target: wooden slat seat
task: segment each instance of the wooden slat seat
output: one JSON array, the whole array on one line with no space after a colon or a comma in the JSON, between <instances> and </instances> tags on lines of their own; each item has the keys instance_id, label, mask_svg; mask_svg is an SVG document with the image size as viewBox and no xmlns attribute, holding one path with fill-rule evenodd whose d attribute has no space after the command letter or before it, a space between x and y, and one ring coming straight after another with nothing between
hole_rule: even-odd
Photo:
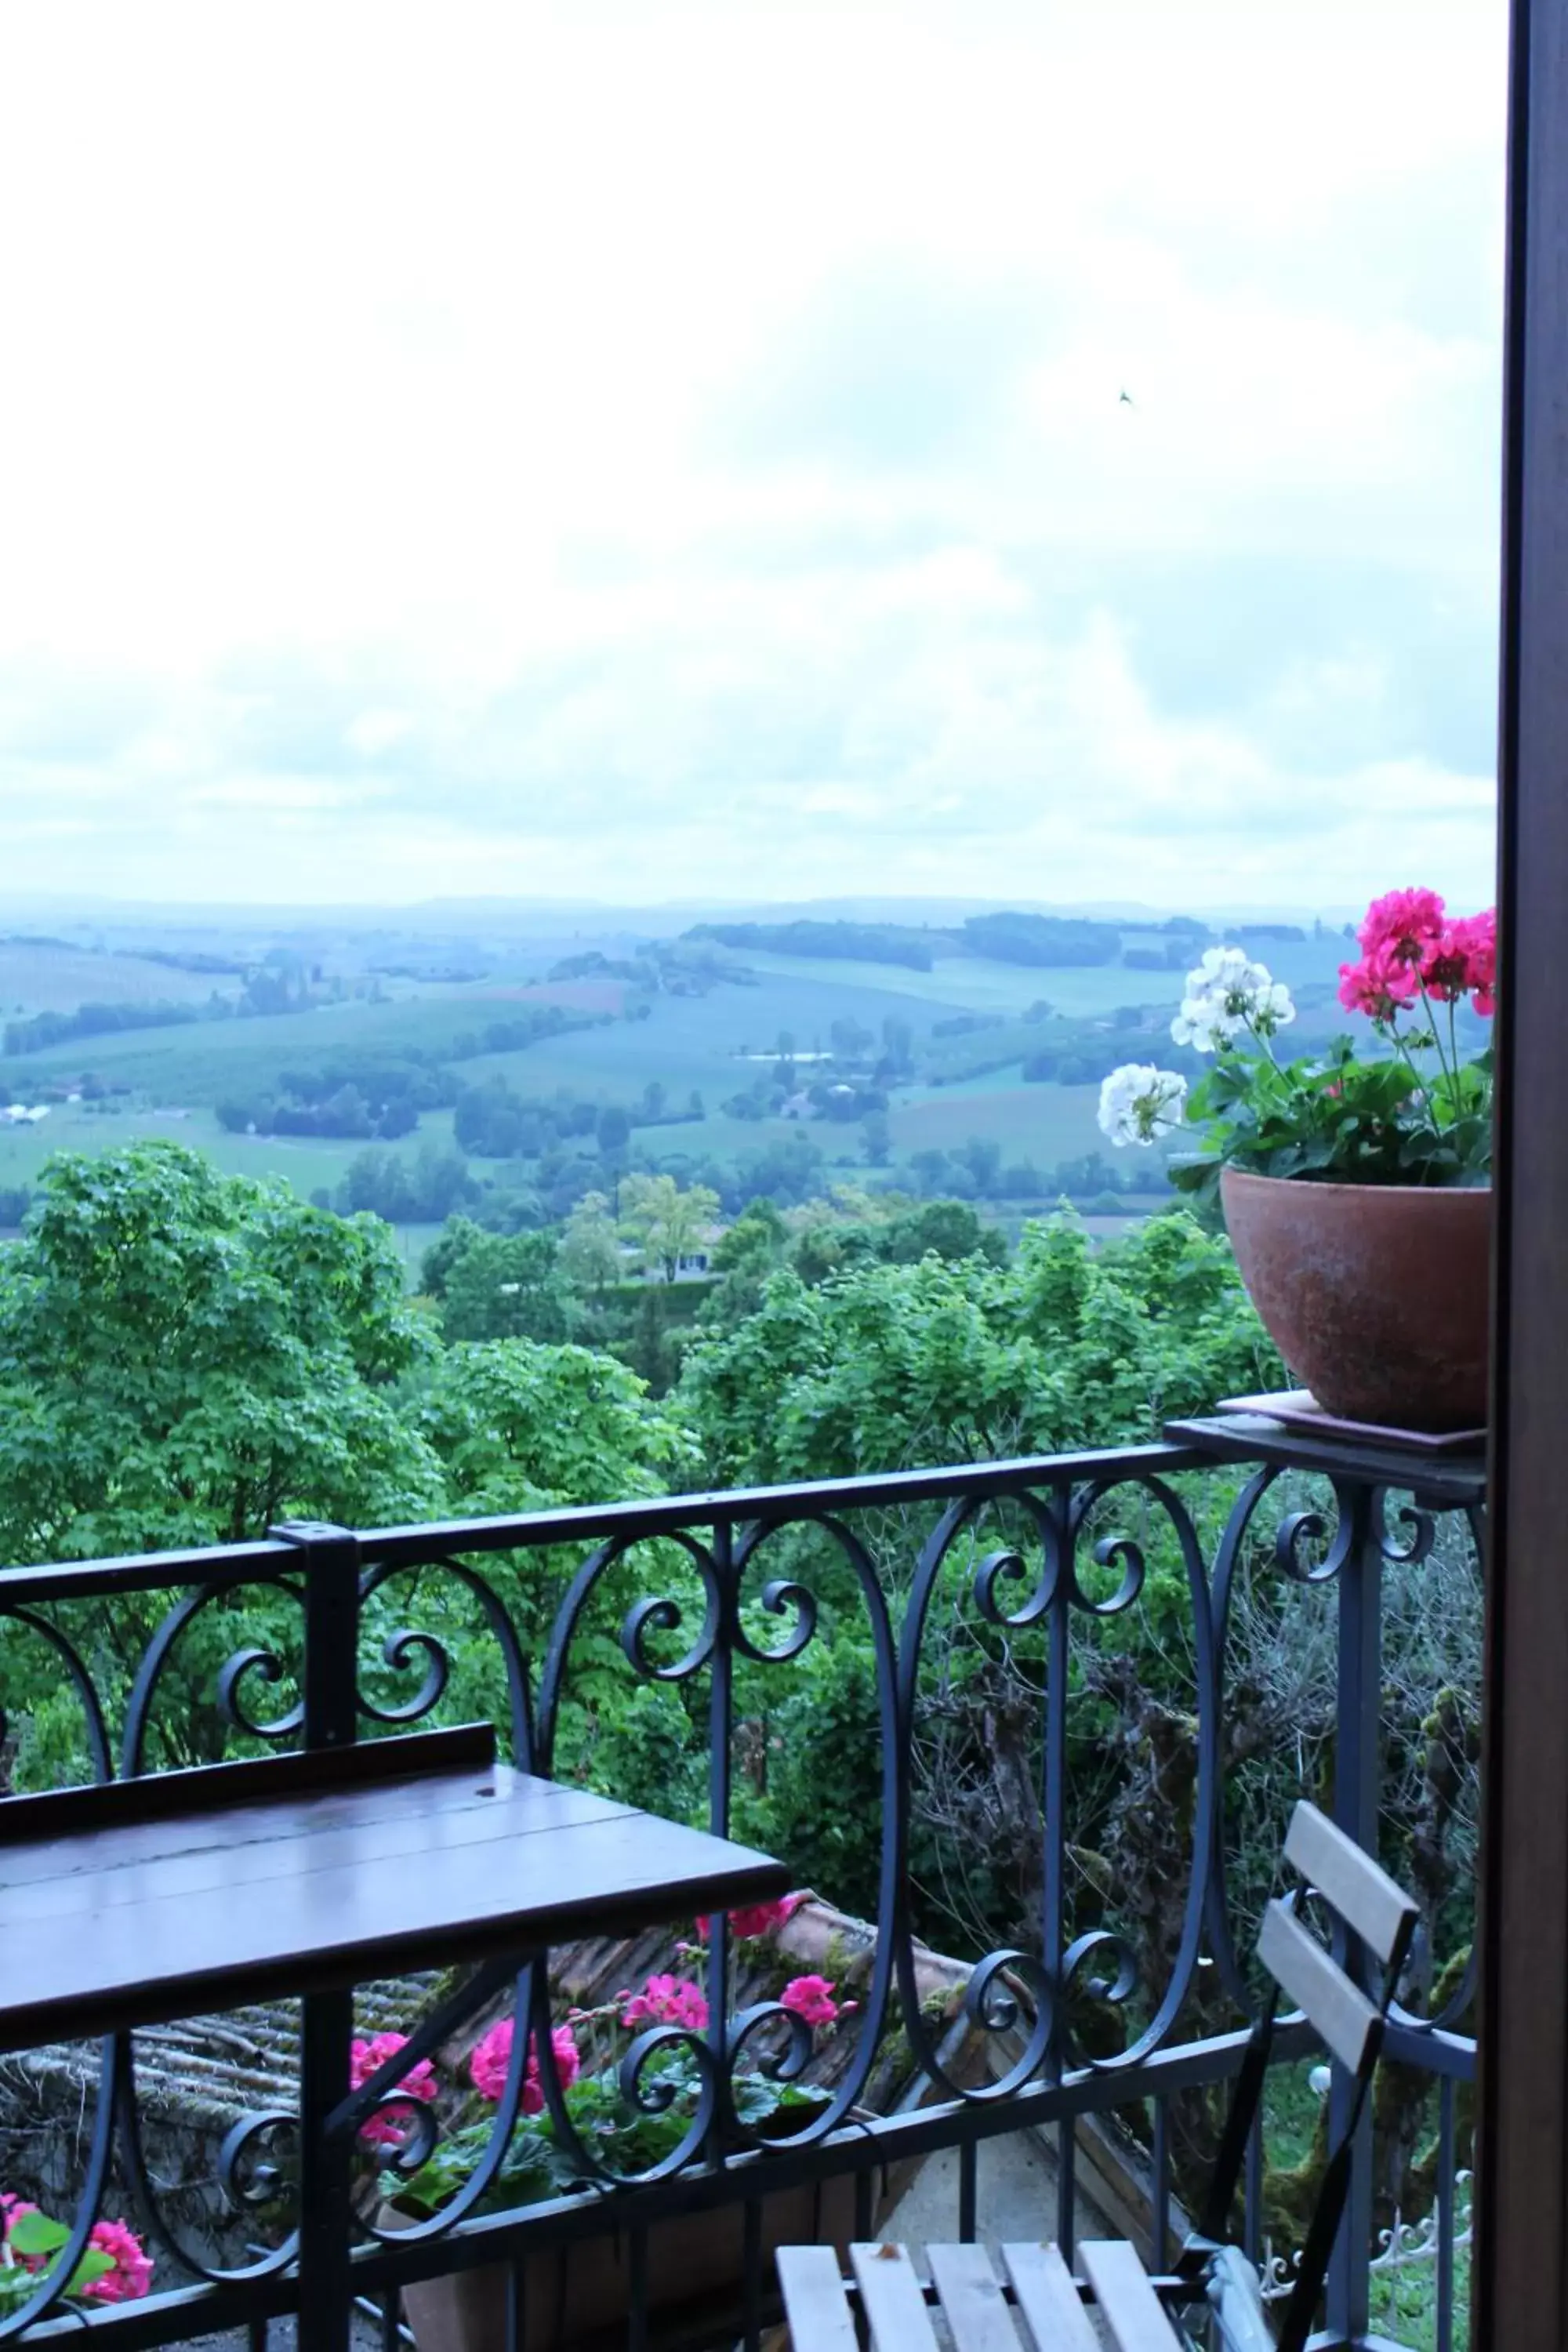
<instances>
[{"instance_id":1,"label":"wooden slat seat","mask_svg":"<svg viewBox=\"0 0 1568 2352\"><path fill-rule=\"evenodd\" d=\"M976 2244L931 2245L926 2249L938 2309L956 2352L1100 2352L1100 2340L1058 2248L1033 2242L1002 2247L1003 2280L985 2249ZM786 2247L777 2257L794 2352L848 2352L858 2344L851 2293L858 2290L872 2352L934 2352L938 2340L925 2294L904 2246L867 2242L850 2247L854 2285L841 2278L831 2247ZM1116 2352L1180 2352L1180 2341L1131 2248L1119 2242L1090 2242L1082 2247L1083 2260Z\"/></svg>"}]
</instances>

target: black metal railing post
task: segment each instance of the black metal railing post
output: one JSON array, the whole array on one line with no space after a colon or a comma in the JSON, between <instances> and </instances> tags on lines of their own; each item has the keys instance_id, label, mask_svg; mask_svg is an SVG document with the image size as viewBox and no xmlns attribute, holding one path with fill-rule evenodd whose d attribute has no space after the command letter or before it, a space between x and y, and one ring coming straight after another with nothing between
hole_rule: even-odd
<instances>
[{"instance_id":1,"label":"black metal railing post","mask_svg":"<svg viewBox=\"0 0 1568 2352\"><path fill-rule=\"evenodd\" d=\"M1381 1779L1381 1740L1383 1514L1381 1491L1360 1482L1338 1489L1339 1510L1351 1523L1338 1584L1338 1637L1333 1811L1336 1823L1368 1853L1377 1854ZM1325 2307L1331 2341L1357 2344L1369 2328L1373 2203L1373 2113L1368 2102L1356 2133L1344 2210L1330 2267ZM1355 2088L1352 2077L1336 2061L1331 2071L1329 2126L1331 2145L1335 2145L1350 2120ZM1357 1973L1360 1956L1353 1951L1346 1954L1347 1969Z\"/></svg>"},{"instance_id":2,"label":"black metal railing post","mask_svg":"<svg viewBox=\"0 0 1568 2352\"><path fill-rule=\"evenodd\" d=\"M298 1546L303 1555L305 1640L303 1689L303 1744L309 1748L330 1748L353 1744L358 1733L358 1652L360 1616L359 1540L353 1532L327 1522L284 1522L269 1529L270 1536Z\"/></svg>"},{"instance_id":3,"label":"black metal railing post","mask_svg":"<svg viewBox=\"0 0 1568 2352\"><path fill-rule=\"evenodd\" d=\"M330 2132L327 2120L351 2094L353 1996L352 1989L312 1993L301 2000L300 2121L300 2352L348 2352L353 2305L353 2136ZM351 1746L358 1732L359 1544L352 1532L330 1524L292 1522L269 1532L300 1547L304 1555L304 1612L303 1742L308 1748L328 1749Z\"/></svg>"}]
</instances>

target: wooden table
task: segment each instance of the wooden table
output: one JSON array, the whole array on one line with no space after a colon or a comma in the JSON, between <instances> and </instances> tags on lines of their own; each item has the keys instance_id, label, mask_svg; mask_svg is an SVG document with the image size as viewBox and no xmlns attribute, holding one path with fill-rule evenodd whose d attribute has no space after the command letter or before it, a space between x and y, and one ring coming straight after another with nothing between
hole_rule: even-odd
<instances>
[{"instance_id":1,"label":"wooden table","mask_svg":"<svg viewBox=\"0 0 1568 2352\"><path fill-rule=\"evenodd\" d=\"M475 1961L493 1963L462 2005L469 2010L550 1944L753 1904L784 1892L784 1865L730 1843L499 1764L488 1724L0 1801L0 2053L64 2038L167 2022L210 2008L287 1994L304 1997L301 2074L300 2346L310 2352L347 2345L351 2305L353 1986L375 1975ZM415 2041L434 2042L431 2020Z\"/></svg>"}]
</instances>

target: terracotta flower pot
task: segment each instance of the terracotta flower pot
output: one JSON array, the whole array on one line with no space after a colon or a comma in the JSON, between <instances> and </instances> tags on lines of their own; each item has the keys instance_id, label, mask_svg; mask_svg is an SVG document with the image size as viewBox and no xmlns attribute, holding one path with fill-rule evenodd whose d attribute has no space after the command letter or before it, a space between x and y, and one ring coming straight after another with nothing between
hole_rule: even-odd
<instances>
[{"instance_id":1,"label":"terracotta flower pot","mask_svg":"<svg viewBox=\"0 0 1568 2352\"><path fill-rule=\"evenodd\" d=\"M1287 1363L1325 1412L1339 1418L1428 1433L1481 1427L1487 1419L1491 1190L1363 1185L1268 1178L1226 1167L1221 1177L1222 1205L1239 1270L1257 1311Z\"/></svg>"}]
</instances>

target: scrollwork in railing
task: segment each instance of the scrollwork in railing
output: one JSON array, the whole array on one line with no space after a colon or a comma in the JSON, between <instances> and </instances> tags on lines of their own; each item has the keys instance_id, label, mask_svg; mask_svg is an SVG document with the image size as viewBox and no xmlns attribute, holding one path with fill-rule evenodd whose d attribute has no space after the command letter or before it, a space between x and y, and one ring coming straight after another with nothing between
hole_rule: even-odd
<instances>
[{"instance_id":1,"label":"scrollwork in railing","mask_svg":"<svg viewBox=\"0 0 1568 2352\"><path fill-rule=\"evenodd\" d=\"M857 2106L873 2070L898 1977L900 1948L908 1937L902 1923L903 1883L901 1830L908 1806L908 1752L900 1732L897 1652L886 1591L865 1543L836 1513L807 1508L787 1520L752 1523L732 1547L735 1596L769 1538L785 1530L813 1530L828 1538L850 1572L870 1634L877 1698L882 1832L879 1874L878 1919L881 1926L861 2004L861 2029L851 2062L824 2105L792 2134L771 2128L766 2137L774 2147L795 2147L823 2137L838 2128ZM750 1642L738 1606L734 1612L736 1647L754 1663L772 1667L789 1664L802 1654L817 1633L818 1608L815 1592L798 1577L773 1578L762 1588L763 1605L779 1613L793 1607L795 1620L784 1642L770 1648ZM722 2000L715 1999L712 2039L723 2052L729 2127L742 2146L761 2141L737 2115L732 2080L756 2018L777 2013L778 2004L762 2004L722 2026ZM726 1923L715 1921L710 1969L710 1990L721 1995L726 1990ZM810 2033L792 2012L787 2012L792 2051L809 2056Z\"/></svg>"},{"instance_id":2,"label":"scrollwork in railing","mask_svg":"<svg viewBox=\"0 0 1568 2352\"><path fill-rule=\"evenodd\" d=\"M1432 2266L1470 2247L1473 2242L1472 2197L1474 2178L1468 2169L1455 2174L1453 2211L1447 2217L1436 2206L1417 2222L1405 2222L1396 2210L1391 2223L1379 2229L1367 2267L1373 2273L1384 2275L1415 2267ZM1260 2294L1266 2303L1287 2299L1293 2290L1300 2259L1300 2249L1277 2253L1271 2239L1266 2239L1260 2272Z\"/></svg>"},{"instance_id":3,"label":"scrollwork in railing","mask_svg":"<svg viewBox=\"0 0 1568 2352\"><path fill-rule=\"evenodd\" d=\"M451 1673L451 1654L444 1643L432 1633L405 1627L388 1633L381 1644L381 1662L394 1674L406 1673L421 1657L425 1663L425 1679L407 1700L384 1705L361 1687L357 1699L362 1714L384 1726L408 1726L419 1721L437 1706L447 1691Z\"/></svg>"},{"instance_id":4,"label":"scrollwork in railing","mask_svg":"<svg viewBox=\"0 0 1568 2352\"><path fill-rule=\"evenodd\" d=\"M1131 1608L1146 1589L1149 1545L1119 1529L1091 1537L1094 1515L1130 1485L1155 1507L1176 1548L1188 1598L1195 1703L1188 1736L1194 1748L1190 1850L1179 1939L1163 1987L1150 1987L1147 2020L1118 2053L1084 2053L1084 2061L1098 2071L1129 2071L1166 2042L1191 1992L1203 1948L1214 1884L1222 1872L1218 1829L1220 1771L1220 1663L1207 1570L1195 1527L1184 1501L1165 1479L1147 1474L1131 1480L1108 1478L1086 1484L1074 1497L1070 1524L1073 1545L1069 1557L1072 1605L1094 1621L1111 1621ZM1079 1937L1062 1955L1060 1969L1064 1990L1089 1955L1116 1953L1118 1965L1102 1999L1110 2008L1131 2011L1139 1988L1136 1958L1127 1938L1111 1928ZM1088 1537L1097 1568L1121 1568L1121 1584L1103 1600L1085 1592L1076 1569L1077 1549Z\"/></svg>"},{"instance_id":5,"label":"scrollwork in railing","mask_svg":"<svg viewBox=\"0 0 1568 2352\"><path fill-rule=\"evenodd\" d=\"M973 2090L975 2099L993 2102L1007 2098L1038 2077L1052 2048L1057 2032L1056 1983L1037 1957L1017 1949L1002 1949L989 1955L973 1970L964 1991L964 2011L973 2026L992 2036L1021 2036L1023 2046L1017 2058L990 2082ZM1027 2005L1019 1994L1030 1995Z\"/></svg>"},{"instance_id":6,"label":"scrollwork in railing","mask_svg":"<svg viewBox=\"0 0 1568 2352\"><path fill-rule=\"evenodd\" d=\"M476 1602L487 1634L500 1652L505 1680L508 1730L511 1753L521 1768L533 1769L532 1712L529 1669L512 1617L490 1580L463 1560L442 1552L428 1561L409 1567L398 1562L374 1565L361 1576L361 1613L387 1591L394 1577L408 1575L447 1578ZM424 1659L426 1675L416 1691L405 1701L381 1701L359 1685L359 1706L370 1720L406 1727L426 1718L445 1696L449 1682L452 1657L447 1643L426 1629L402 1627L384 1635L381 1650L382 1663L389 1671L404 1675Z\"/></svg>"},{"instance_id":7,"label":"scrollwork in railing","mask_svg":"<svg viewBox=\"0 0 1568 2352\"><path fill-rule=\"evenodd\" d=\"M233 1583L214 1581L188 1594L167 1612L143 1653L127 1704L122 1745L121 1771L126 1778L136 1777L148 1770L148 1745L154 1720L154 1706L164 1675L187 1633L208 1611L224 1604L233 1606L237 1588ZM302 1721L302 1709L295 1707L272 1724L261 1724L246 1714L238 1700L239 1687L250 1675L273 1685L288 1678L289 1671L280 1656L268 1645L249 1644L227 1660L216 1677L216 1693L225 1719L248 1736L279 1744L295 1736ZM299 1609L303 1633L304 1593L300 1582L288 1575L256 1575L247 1589L279 1591Z\"/></svg>"},{"instance_id":8,"label":"scrollwork in railing","mask_svg":"<svg viewBox=\"0 0 1568 2352\"><path fill-rule=\"evenodd\" d=\"M217 2184L229 2205L237 2211L270 2209L288 2194L289 2169L279 2154L268 2152L268 2145L281 2138L292 2143L294 2172L298 2170L299 2116L292 2108L249 2112L240 2116L226 2134L218 2151L216 2168Z\"/></svg>"},{"instance_id":9,"label":"scrollwork in railing","mask_svg":"<svg viewBox=\"0 0 1568 2352\"><path fill-rule=\"evenodd\" d=\"M279 1717L265 1722L249 1713L241 1698L242 1685L251 1676L273 1685L287 1679L288 1668L276 1652L252 1646L235 1653L219 1670L216 1682L219 1710L226 1721L247 1736L264 1742L281 1743L300 1733L305 1715L301 1701Z\"/></svg>"},{"instance_id":10,"label":"scrollwork in railing","mask_svg":"<svg viewBox=\"0 0 1568 2352\"><path fill-rule=\"evenodd\" d=\"M1097 1538L1091 1545L1091 1558L1098 1568L1120 1567L1122 1581L1110 1595L1099 1599L1087 1591L1077 1571L1076 1552L1071 1556L1070 1597L1073 1607L1094 1618L1116 1618L1132 1606L1142 1595L1147 1577L1147 1562L1143 1548L1128 1534L1113 1531ZM1075 1512L1074 1534L1079 1533L1090 1504L1086 1497Z\"/></svg>"}]
</instances>

